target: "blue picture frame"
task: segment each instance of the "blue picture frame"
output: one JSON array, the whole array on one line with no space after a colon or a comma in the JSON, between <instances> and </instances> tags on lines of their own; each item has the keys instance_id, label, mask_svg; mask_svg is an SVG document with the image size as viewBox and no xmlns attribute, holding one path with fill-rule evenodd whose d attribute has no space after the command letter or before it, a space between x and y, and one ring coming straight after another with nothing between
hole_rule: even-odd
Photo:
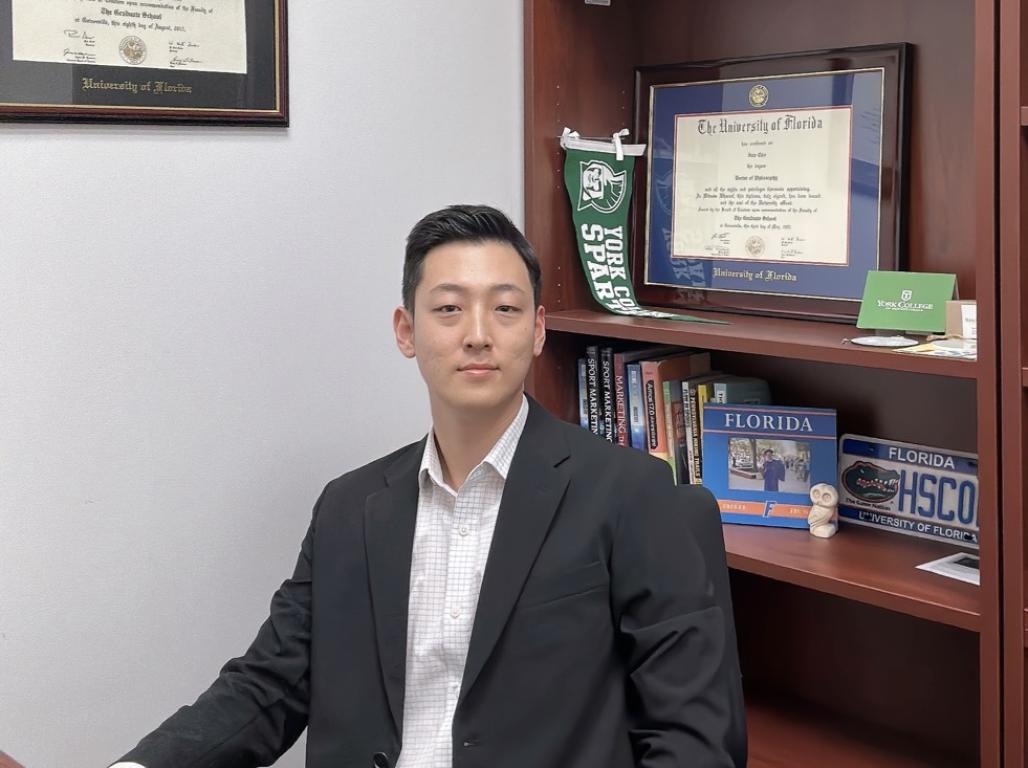
<instances>
[{"instance_id":1,"label":"blue picture frame","mask_svg":"<svg viewBox=\"0 0 1028 768\"><path fill-rule=\"evenodd\" d=\"M702 425L702 482L717 498L723 523L807 529L811 504L810 489L820 483L835 484L838 476L837 449L837 415L835 409L791 407L775 405L706 404L703 408ZM769 471L772 465L779 470L777 476L772 476ZM741 458L736 452L741 447Z\"/></svg>"}]
</instances>

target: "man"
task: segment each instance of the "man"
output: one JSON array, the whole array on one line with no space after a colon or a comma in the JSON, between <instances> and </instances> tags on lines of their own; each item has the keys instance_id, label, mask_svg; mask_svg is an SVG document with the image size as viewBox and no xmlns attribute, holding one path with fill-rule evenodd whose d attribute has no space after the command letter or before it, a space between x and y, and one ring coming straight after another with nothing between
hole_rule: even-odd
<instances>
[{"instance_id":1,"label":"man","mask_svg":"<svg viewBox=\"0 0 1028 768\"><path fill-rule=\"evenodd\" d=\"M307 727L307 765L311 768L630 768L727 766L728 697L715 673L724 652L724 618L713 604L702 558L690 534L665 461L613 446L551 416L522 393L529 365L543 350L545 331L538 262L526 239L501 212L483 206L456 206L425 216L407 237L402 306L393 313L399 351L416 361L428 388L433 424L426 438L330 482L317 503L293 576L274 594L270 616L245 656L228 662L215 682L192 706L182 708L122 759L153 768L256 766L274 762Z\"/></svg>"},{"instance_id":2,"label":"man","mask_svg":"<svg viewBox=\"0 0 1028 768\"><path fill-rule=\"evenodd\" d=\"M778 492L780 482L785 479L785 467L781 459L775 458L773 450L766 448L763 454L764 458L763 472L764 484L764 490L769 491Z\"/></svg>"}]
</instances>

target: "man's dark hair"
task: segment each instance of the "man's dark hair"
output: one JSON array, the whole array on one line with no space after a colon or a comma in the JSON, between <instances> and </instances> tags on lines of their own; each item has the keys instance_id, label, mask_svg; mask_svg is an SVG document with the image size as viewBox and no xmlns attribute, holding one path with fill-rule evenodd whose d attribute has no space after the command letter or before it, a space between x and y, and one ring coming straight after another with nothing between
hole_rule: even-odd
<instances>
[{"instance_id":1,"label":"man's dark hair","mask_svg":"<svg viewBox=\"0 0 1028 768\"><path fill-rule=\"evenodd\" d=\"M492 207L481 205L453 205L424 216L413 228L407 237L403 273L402 293L403 305L409 311L413 310L415 290L422 277L425 257L432 249L453 242L481 243L491 241L508 244L518 252L528 271L533 293L534 304L537 308L540 303L541 281L541 269L537 258L529 242L522 233L504 213Z\"/></svg>"}]
</instances>

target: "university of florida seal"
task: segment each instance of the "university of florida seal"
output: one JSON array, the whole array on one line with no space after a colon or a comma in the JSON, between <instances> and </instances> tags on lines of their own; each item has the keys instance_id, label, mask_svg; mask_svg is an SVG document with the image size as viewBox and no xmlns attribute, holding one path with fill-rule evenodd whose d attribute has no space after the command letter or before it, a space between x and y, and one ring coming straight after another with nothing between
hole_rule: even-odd
<instances>
[{"instance_id":1,"label":"university of florida seal","mask_svg":"<svg viewBox=\"0 0 1028 768\"><path fill-rule=\"evenodd\" d=\"M758 257L764 253L765 249L765 242L761 236L753 235L746 240L745 245L745 249L751 257Z\"/></svg>"},{"instance_id":2,"label":"university of florida seal","mask_svg":"<svg viewBox=\"0 0 1028 768\"><path fill-rule=\"evenodd\" d=\"M763 85L758 84L752 87L749 92L749 101L750 105L756 108L764 107L767 103L769 98L769 93L767 88Z\"/></svg>"},{"instance_id":3,"label":"university of florida seal","mask_svg":"<svg viewBox=\"0 0 1028 768\"><path fill-rule=\"evenodd\" d=\"M139 65L146 59L147 51L145 42L140 38L136 36L127 36L119 43L119 51L121 56L125 62L131 65Z\"/></svg>"}]
</instances>

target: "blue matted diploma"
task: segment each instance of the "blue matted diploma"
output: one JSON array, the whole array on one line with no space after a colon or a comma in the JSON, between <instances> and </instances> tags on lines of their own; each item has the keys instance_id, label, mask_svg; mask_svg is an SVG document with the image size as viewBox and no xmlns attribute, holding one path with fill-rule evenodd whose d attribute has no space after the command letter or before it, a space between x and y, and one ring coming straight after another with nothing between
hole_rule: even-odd
<instances>
[{"instance_id":1,"label":"blue matted diploma","mask_svg":"<svg viewBox=\"0 0 1028 768\"><path fill-rule=\"evenodd\" d=\"M636 245L644 260L635 273L639 296L649 303L679 306L711 305L720 308L841 318L855 316L868 271L897 268L901 223L904 90L902 84L904 46L875 48L868 62L880 65L823 71L788 72L789 57L777 57L778 66L766 66L772 75L724 78L725 74L760 71L760 63L739 61L678 73L671 67L653 76L640 69L640 122L648 148L645 196L637 222ZM850 63L864 62L855 48ZM889 67L888 52L900 63Z\"/></svg>"}]
</instances>

